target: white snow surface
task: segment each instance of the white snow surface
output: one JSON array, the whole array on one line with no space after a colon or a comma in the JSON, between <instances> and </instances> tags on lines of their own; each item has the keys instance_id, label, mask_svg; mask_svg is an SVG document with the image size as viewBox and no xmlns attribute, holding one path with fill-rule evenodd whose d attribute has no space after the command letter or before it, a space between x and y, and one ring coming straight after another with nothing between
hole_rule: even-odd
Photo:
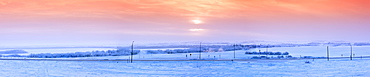
<instances>
[{"instance_id":1,"label":"white snow surface","mask_svg":"<svg viewBox=\"0 0 370 77\"><path fill-rule=\"evenodd\" d=\"M263 76L282 76L305 77L314 77L331 76L350 77L354 76L363 77L369 77L370 75L369 69L370 59L365 59L345 60L339 59L328 61L322 59L313 61L309 64L303 62L306 60L285 60L277 62L261 61L262 62L254 61L256 62L234 61L235 62L229 61L135 61L132 63L128 63L124 61L55 61L30 61L10 60L6 61L4 60L0 60L0 72L1 76L20 77L28 76L45 77L65 76L70 77L70 76L75 77L87 76L88 77L128 77L155 76L159 77L178 76L194 76L207 77L211 76L230 77L240 77Z\"/></svg>"},{"instance_id":2,"label":"white snow surface","mask_svg":"<svg viewBox=\"0 0 370 77\"><path fill-rule=\"evenodd\" d=\"M364 58L363 59L357 58L350 60L347 57L342 59L332 59L328 61L325 59L314 59L316 60L308 59L286 60L261 60L239 61L134 61L133 63L129 63L126 61L43 61L31 60L33 61L25 60L0 60L0 72L1 76L20 77L24 76L49 77L61 76L74 77L79 77L83 76L92 77L121 77L154 76L158 77L179 76L189 76L212 77L216 76L223 77L253 77L257 76L268 77L282 76L305 77L339 76L342 77L370 77L370 68L370 59ZM270 48L268 50L273 52L277 51L284 52L288 52L295 57L300 55L305 56L326 56L326 46L311 46L309 47L292 47ZM199 59L199 53L187 53L165 54L146 54L144 51L134 56L134 60L174 60L195 59ZM227 51L225 52L205 52L201 53L203 59L234 59L234 51ZM339 46L337 47L330 47L330 55L335 56L340 56L340 54L349 55L350 46ZM369 51L370 47L364 46L353 46L353 53L357 55L370 55ZM107 56L103 57L92 57L70 58L71 59L129 59L129 56ZM235 51L235 59L247 59L253 56L259 56L257 55L246 55L244 50ZM248 51L259 51L258 47L257 49L247 50ZM305 63L305 61L309 61L312 63ZM266 49L262 48L260 49L263 51Z\"/></svg>"},{"instance_id":3,"label":"white snow surface","mask_svg":"<svg viewBox=\"0 0 370 77\"><path fill-rule=\"evenodd\" d=\"M268 51L277 52L289 52L290 55L297 57L302 56L302 57L305 56L324 57L328 56L327 55L327 46L304 46L300 47L279 47L269 48L267 49ZM350 56L351 48L350 46L329 46L329 55L332 57L342 57L341 55L343 54L343 57L349 57ZM355 54L354 57L363 56L369 56L370 54L370 46L353 46L352 49L352 54ZM262 51L266 51L266 49L267 48L255 48L257 49L252 49L248 51L257 51L257 53L260 49Z\"/></svg>"}]
</instances>

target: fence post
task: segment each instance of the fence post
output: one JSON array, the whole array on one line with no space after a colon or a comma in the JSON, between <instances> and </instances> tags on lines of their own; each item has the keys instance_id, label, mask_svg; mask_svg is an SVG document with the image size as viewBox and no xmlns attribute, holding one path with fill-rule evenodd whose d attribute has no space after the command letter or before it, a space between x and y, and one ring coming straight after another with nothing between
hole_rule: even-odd
<instances>
[{"instance_id":1,"label":"fence post","mask_svg":"<svg viewBox=\"0 0 370 77\"><path fill-rule=\"evenodd\" d=\"M327 59L329 62L329 46L327 46Z\"/></svg>"},{"instance_id":2,"label":"fence post","mask_svg":"<svg viewBox=\"0 0 370 77\"><path fill-rule=\"evenodd\" d=\"M133 40L131 47L131 62L130 60L131 64L133 60L133 46L134 42Z\"/></svg>"}]
</instances>

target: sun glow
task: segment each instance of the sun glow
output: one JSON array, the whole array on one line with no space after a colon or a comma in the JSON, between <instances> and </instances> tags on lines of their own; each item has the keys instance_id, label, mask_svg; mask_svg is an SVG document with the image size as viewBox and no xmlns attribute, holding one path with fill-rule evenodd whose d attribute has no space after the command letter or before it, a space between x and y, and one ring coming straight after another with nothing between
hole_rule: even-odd
<instances>
[{"instance_id":1,"label":"sun glow","mask_svg":"<svg viewBox=\"0 0 370 77\"><path fill-rule=\"evenodd\" d=\"M193 20L191 21L195 24L197 24L204 23L200 20Z\"/></svg>"},{"instance_id":2,"label":"sun glow","mask_svg":"<svg viewBox=\"0 0 370 77\"><path fill-rule=\"evenodd\" d=\"M205 29L190 29L190 31L203 31Z\"/></svg>"}]
</instances>

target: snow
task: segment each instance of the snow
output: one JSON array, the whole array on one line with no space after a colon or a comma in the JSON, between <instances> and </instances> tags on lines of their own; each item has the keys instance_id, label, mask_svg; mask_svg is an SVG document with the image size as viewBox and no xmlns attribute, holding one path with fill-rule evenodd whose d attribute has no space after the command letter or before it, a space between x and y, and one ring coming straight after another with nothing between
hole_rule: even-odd
<instances>
[{"instance_id":1,"label":"snow","mask_svg":"<svg viewBox=\"0 0 370 77\"><path fill-rule=\"evenodd\" d=\"M38 77L71 76L73 77L80 76L97 77L95 76L104 77L141 76L202 76L208 76L235 77L244 76L248 77L253 76L289 76L298 77L335 76L345 76L343 77L353 76L370 77L370 68L370 59L366 58L354 58L354 60L350 60L346 58L341 59L331 59L328 61L325 59L307 59L285 60L259 60L237 61L133 61L133 63L128 63L128 61L66 61L20 60L0 60L0 72L1 76L34 76ZM300 55L304 56L326 56L326 46L308 46L306 47L292 47L270 48L267 50L274 52L288 52L295 57ZM165 54L147 54L144 50L142 52L134 56L133 60L182 60L199 59L199 53L187 53ZM234 51L227 51L225 52L205 52L201 53L203 59L213 59L217 60L228 59L234 59ZM340 56L340 54L344 54L344 56L349 56L349 46L339 46L335 47L330 47L330 55L335 56ZM353 46L353 53L357 55L370 55L369 46ZM68 58L69 59L129 59L129 56L107 56L103 57L92 57ZM245 55L246 50L237 50L235 53L235 59L248 59L253 56L259 56L257 55ZM246 51L257 51L260 49L257 48ZM261 48L261 52L265 50L265 48ZM310 63L305 63L306 61L310 61Z\"/></svg>"},{"instance_id":2,"label":"snow","mask_svg":"<svg viewBox=\"0 0 370 77\"><path fill-rule=\"evenodd\" d=\"M31 55L31 53L35 54L42 53L68 53L81 52L94 51L98 50L100 51L105 50L103 51L110 50L117 50L114 48L54 48L50 49L22 49L30 53Z\"/></svg>"},{"instance_id":3,"label":"snow","mask_svg":"<svg viewBox=\"0 0 370 77\"><path fill-rule=\"evenodd\" d=\"M325 57L327 52L326 46L303 46L301 47L280 47L268 48L269 51L278 52L289 52L289 54L293 56L298 57L301 55L302 57L305 56ZM331 57L342 57L341 54L343 54L343 57L349 57L350 55L350 46L329 46L329 53ZM355 56L369 56L370 54L370 46L353 46L353 54L355 54ZM248 50L251 51L259 51L259 48L255 48L257 49ZM266 48L260 48L261 52L264 51L266 51Z\"/></svg>"},{"instance_id":4,"label":"snow","mask_svg":"<svg viewBox=\"0 0 370 77\"><path fill-rule=\"evenodd\" d=\"M17 50L21 50L27 53L21 53L17 52L2 54L0 53L0 55L11 55L15 54L22 55L39 54L44 53L68 53L83 52L99 51L115 50L118 50L115 48L77 48L79 47L75 48L44 48L40 47L40 48L35 47L33 48L9 48L11 49L7 48L0 48L0 50L1 52L8 51Z\"/></svg>"},{"instance_id":5,"label":"snow","mask_svg":"<svg viewBox=\"0 0 370 77\"><path fill-rule=\"evenodd\" d=\"M18 54L29 53L23 50L3 50L1 51L0 49L0 54Z\"/></svg>"},{"instance_id":6,"label":"snow","mask_svg":"<svg viewBox=\"0 0 370 77\"><path fill-rule=\"evenodd\" d=\"M146 54L146 51L141 51L139 54L135 55L133 55L134 58L132 59L143 60L175 60L182 59L180 60L187 59L199 59L199 55L202 55L201 56L202 59L234 59L234 53L233 51L217 52L203 52L200 54L197 52L195 53L185 53L167 54ZM80 59L115 59L129 59L129 56L107 56L103 57L80 57ZM245 55L245 51L243 50L239 50L235 51L235 59L248 59L253 56L256 56L254 55ZM189 55L192 54L191 56Z\"/></svg>"},{"instance_id":7,"label":"snow","mask_svg":"<svg viewBox=\"0 0 370 77\"><path fill-rule=\"evenodd\" d=\"M125 76L203 76L223 76L233 77L244 76L290 76L299 77L303 76L307 77L318 76L342 76L346 77L351 76L370 76L368 69L370 69L370 63L369 59L356 59L352 61L339 59L329 61L323 60L316 60L309 64L305 63L304 64L305 60L283 60L278 62L268 61L260 61L246 62L242 61L238 62L226 61L134 61L134 63L128 63L124 61L57 61L27 61L11 60L7 61L3 60L0 60L0 74L3 76L40 76L44 77L61 76L87 76L91 77L100 76L116 77Z\"/></svg>"}]
</instances>

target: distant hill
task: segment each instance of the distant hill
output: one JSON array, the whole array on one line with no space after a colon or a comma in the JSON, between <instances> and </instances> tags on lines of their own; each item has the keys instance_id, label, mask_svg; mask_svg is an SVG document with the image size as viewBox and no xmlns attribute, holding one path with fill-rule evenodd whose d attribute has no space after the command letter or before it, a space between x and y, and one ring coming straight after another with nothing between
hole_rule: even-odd
<instances>
[{"instance_id":1,"label":"distant hill","mask_svg":"<svg viewBox=\"0 0 370 77\"><path fill-rule=\"evenodd\" d=\"M0 51L0 54L18 54L29 53L27 51L21 50L6 50L4 51Z\"/></svg>"}]
</instances>

